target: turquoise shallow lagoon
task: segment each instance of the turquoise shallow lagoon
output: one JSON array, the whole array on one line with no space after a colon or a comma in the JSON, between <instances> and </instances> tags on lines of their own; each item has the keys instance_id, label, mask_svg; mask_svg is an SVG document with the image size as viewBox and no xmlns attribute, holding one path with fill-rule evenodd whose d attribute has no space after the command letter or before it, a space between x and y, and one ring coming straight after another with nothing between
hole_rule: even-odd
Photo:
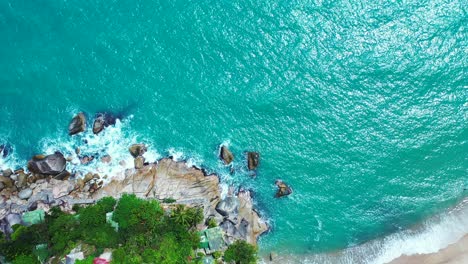
<instances>
[{"instance_id":1,"label":"turquoise shallow lagoon","mask_svg":"<svg viewBox=\"0 0 468 264\"><path fill-rule=\"evenodd\" d=\"M150 145L155 157L173 155L220 173L224 183L254 190L257 207L273 228L259 240L262 251L298 254L327 252L344 249L411 227L461 201L468 194L462 190L468 186L468 152L467 7L464 1L221 1L44 1L0 0L0 139L10 143L14 149L13 156L0 164L22 164L33 154L46 151L72 149L81 139L68 137L66 127L71 117L78 111L84 111L91 117L97 112L106 111L120 114L124 117L119 127L104 135L99 146L113 156L129 155L116 145L143 141ZM261 153L261 163L255 178L250 177L244 166L245 150L255 150ZM218 145L228 143L236 158L234 175L217 158ZM294 188L294 194L284 199L274 199L274 180L280 177Z\"/></svg>"}]
</instances>

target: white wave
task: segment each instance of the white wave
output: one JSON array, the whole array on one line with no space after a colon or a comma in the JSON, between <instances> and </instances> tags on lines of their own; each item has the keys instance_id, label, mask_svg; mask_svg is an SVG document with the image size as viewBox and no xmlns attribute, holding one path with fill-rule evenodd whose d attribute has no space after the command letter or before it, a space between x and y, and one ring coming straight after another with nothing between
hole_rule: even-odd
<instances>
[{"instance_id":1,"label":"white wave","mask_svg":"<svg viewBox=\"0 0 468 264\"><path fill-rule=\"evenodd\" d=\"M445 213L427 220L416 230L407 230L390 235L384 238L381 252L373 259L368 263L386 263L403 255L423 254L434 253L456 242L468 233L468 199L466 199L459 204Z\"/></svg>"},{"instance_id":2,"label":"white wave","mask_svg":"<svg viewBox=\"0 0 468 264\"><path fill-rule=\"evenodd\" d=\"M120 179L124 178L125 170L133 168L134 161L128 150L131 145L136 143L140 143L136 134L131 132L128 128L129 121L124 121L116 120L116 124L108 127L98 135L93 134L91 129L72 137L50 139L43 139L41 151L46 154L50 154L59 151L71 161L67 163L67 169L72 172L77 172L77 177L81 177L89 172L94 173L98 173L102 176L107 175L107 181L113 178ZM146 161L151 162L157 161L162 156L149 144L148 151L143 155ZM81 164L80 157L86 156L94 156L94 160L87 164ZM100 159L108 154L111 158L111 161L107 163ZM79 148L79 154L75 153L77 148Z\"/></svg>"},{"instance_id":3,"label":"white wave","mask_svg":"<svg viewBox=\"0 0 468 264\"><path fill-rule=\"evenodd\" d=\"M439 215L429 218L415 228L405 230L391 234L382 238L376 239L363 244L336 252L319 254L301 255L280 255L274 263L329 263L352 264L356 263L375 264L380 264L387 263L403 255L427 254L436 252L460 240L464 235L468 234L468 197L456 206ZM272 263L264 259L261 263Z\"/></svg>"},{"instance_id":4,"label":"white wave","mask_svg":"<svg viewBox=\"0 0 468 264\"><path fill-rule=\"evenodd\" d=\"M15 150L14 152L14 147L13 145L13 149L4 159L3 154L3 152L0 152L0 171L8 169L10 169L14 170L23 166L19 165L22 164L18 157L17 156ZM0 141L0 142L4 142L2 141Z\"/></svg>"}]
</instances>

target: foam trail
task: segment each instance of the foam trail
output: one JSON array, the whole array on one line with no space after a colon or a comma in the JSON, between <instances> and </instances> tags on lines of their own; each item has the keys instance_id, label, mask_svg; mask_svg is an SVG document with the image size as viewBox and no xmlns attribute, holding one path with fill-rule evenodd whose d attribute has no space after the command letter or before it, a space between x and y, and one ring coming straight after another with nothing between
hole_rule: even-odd
<instances>
[{"instance_id":1,"label":"foam trail","mask_svg":"<svg viewBox=\"0 0 468 264\"><path fill-rule=\"evenodd\" d=\"M468 233L468 198L466 198L456 206L439 215L429 218L415 228L405 230L391 234L382 238L376 239L357 246L345 249L341 251L329 253L306 255L293 255L281 256L273 263L327 263L352 264L356 263L375 264L380 264L387 263L403 255L425 254L434 253L456 242ZM263 259L261 263L271 263Z\"/></svg>"}]
</instances>

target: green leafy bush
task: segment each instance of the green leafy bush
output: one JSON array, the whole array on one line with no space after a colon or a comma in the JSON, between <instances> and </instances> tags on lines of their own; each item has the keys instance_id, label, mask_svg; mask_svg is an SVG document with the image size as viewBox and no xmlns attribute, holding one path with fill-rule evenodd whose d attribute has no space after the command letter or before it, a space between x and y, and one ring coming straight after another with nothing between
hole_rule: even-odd
<instances>
[{"instance_id":1,"label":"green leafy bush","mask_svg":"<svg viewBox=\"0 0 468 264\"><path fill-rule=\"evenodd\" d=\"M14 259L12 263L15 264L38 264L40 263L36 257L32 255L19 255Z\"/></svg>"},{"instance_id":2,"label":"green leafy bush","mask_svg":"<svg viewBox=\"0 0 468 264\"><path fill-rule=\"evenodd\" d=\"M227 250L225 251L224 258L226 262L234 262L237 264L251 264L256 263L257 259L257 249L255 246L251 245L246 242L242 240L238 240L229 246Z\"/></svg>"}]
</instances>

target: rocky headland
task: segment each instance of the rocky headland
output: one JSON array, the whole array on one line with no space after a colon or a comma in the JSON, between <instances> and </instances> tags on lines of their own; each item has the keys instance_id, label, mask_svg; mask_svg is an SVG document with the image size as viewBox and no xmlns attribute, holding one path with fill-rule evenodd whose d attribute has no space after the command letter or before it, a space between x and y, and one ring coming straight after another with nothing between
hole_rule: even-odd
<instances>
[{"instance_id":1,"label":"rocky headland","mask_svg":"<svg viewBox=\"0 0 468 264\"><path fill-rule=\"evenodd\" d=\"M132 155L134 159L134 168L125 169L118 178L111 175L102 175L71 170L73 174L67 171L70 160L65 153L56 152L32 157L25 169L12 170L5 168L0 172L0 230L6 234L11 234L13 225L22 223L22 213L42 209L47 212L54 206L58 206L64 211L73 212L73 205L93 204L99 199L108 196L119 198L125 193L134 194L138 197L148 199L156 199L166 208L179 204L202 208L205 220L199 227L200 231L208 227L208 222L213 220L223 229L225 242L229 244L236 240L244 240L252 244L256 244L258 237L268 230L268 226L255 210L250 192L246 190L235 191L232 187L226 197L221 197L219 176L212 174L207 175L205 171L193 166L189 166L183 161L176 161L170 158L163 158L153 163L146 162L143 156L146 151L146 146L142 144L137 144L129 147L128 155ZM75 135L87 130L85 116L80 113L69 124L69 135ZM104 116L96 115L93 132L101 131L109 124L101 122ZM107 162L112 158L108 155L103 155L99 162ZM234 157L229 153L223 157L231 162ZM82 165L85 157L81 157ZM254 165L259 165L257 160Z\"/></svg>"}]
</instances>

